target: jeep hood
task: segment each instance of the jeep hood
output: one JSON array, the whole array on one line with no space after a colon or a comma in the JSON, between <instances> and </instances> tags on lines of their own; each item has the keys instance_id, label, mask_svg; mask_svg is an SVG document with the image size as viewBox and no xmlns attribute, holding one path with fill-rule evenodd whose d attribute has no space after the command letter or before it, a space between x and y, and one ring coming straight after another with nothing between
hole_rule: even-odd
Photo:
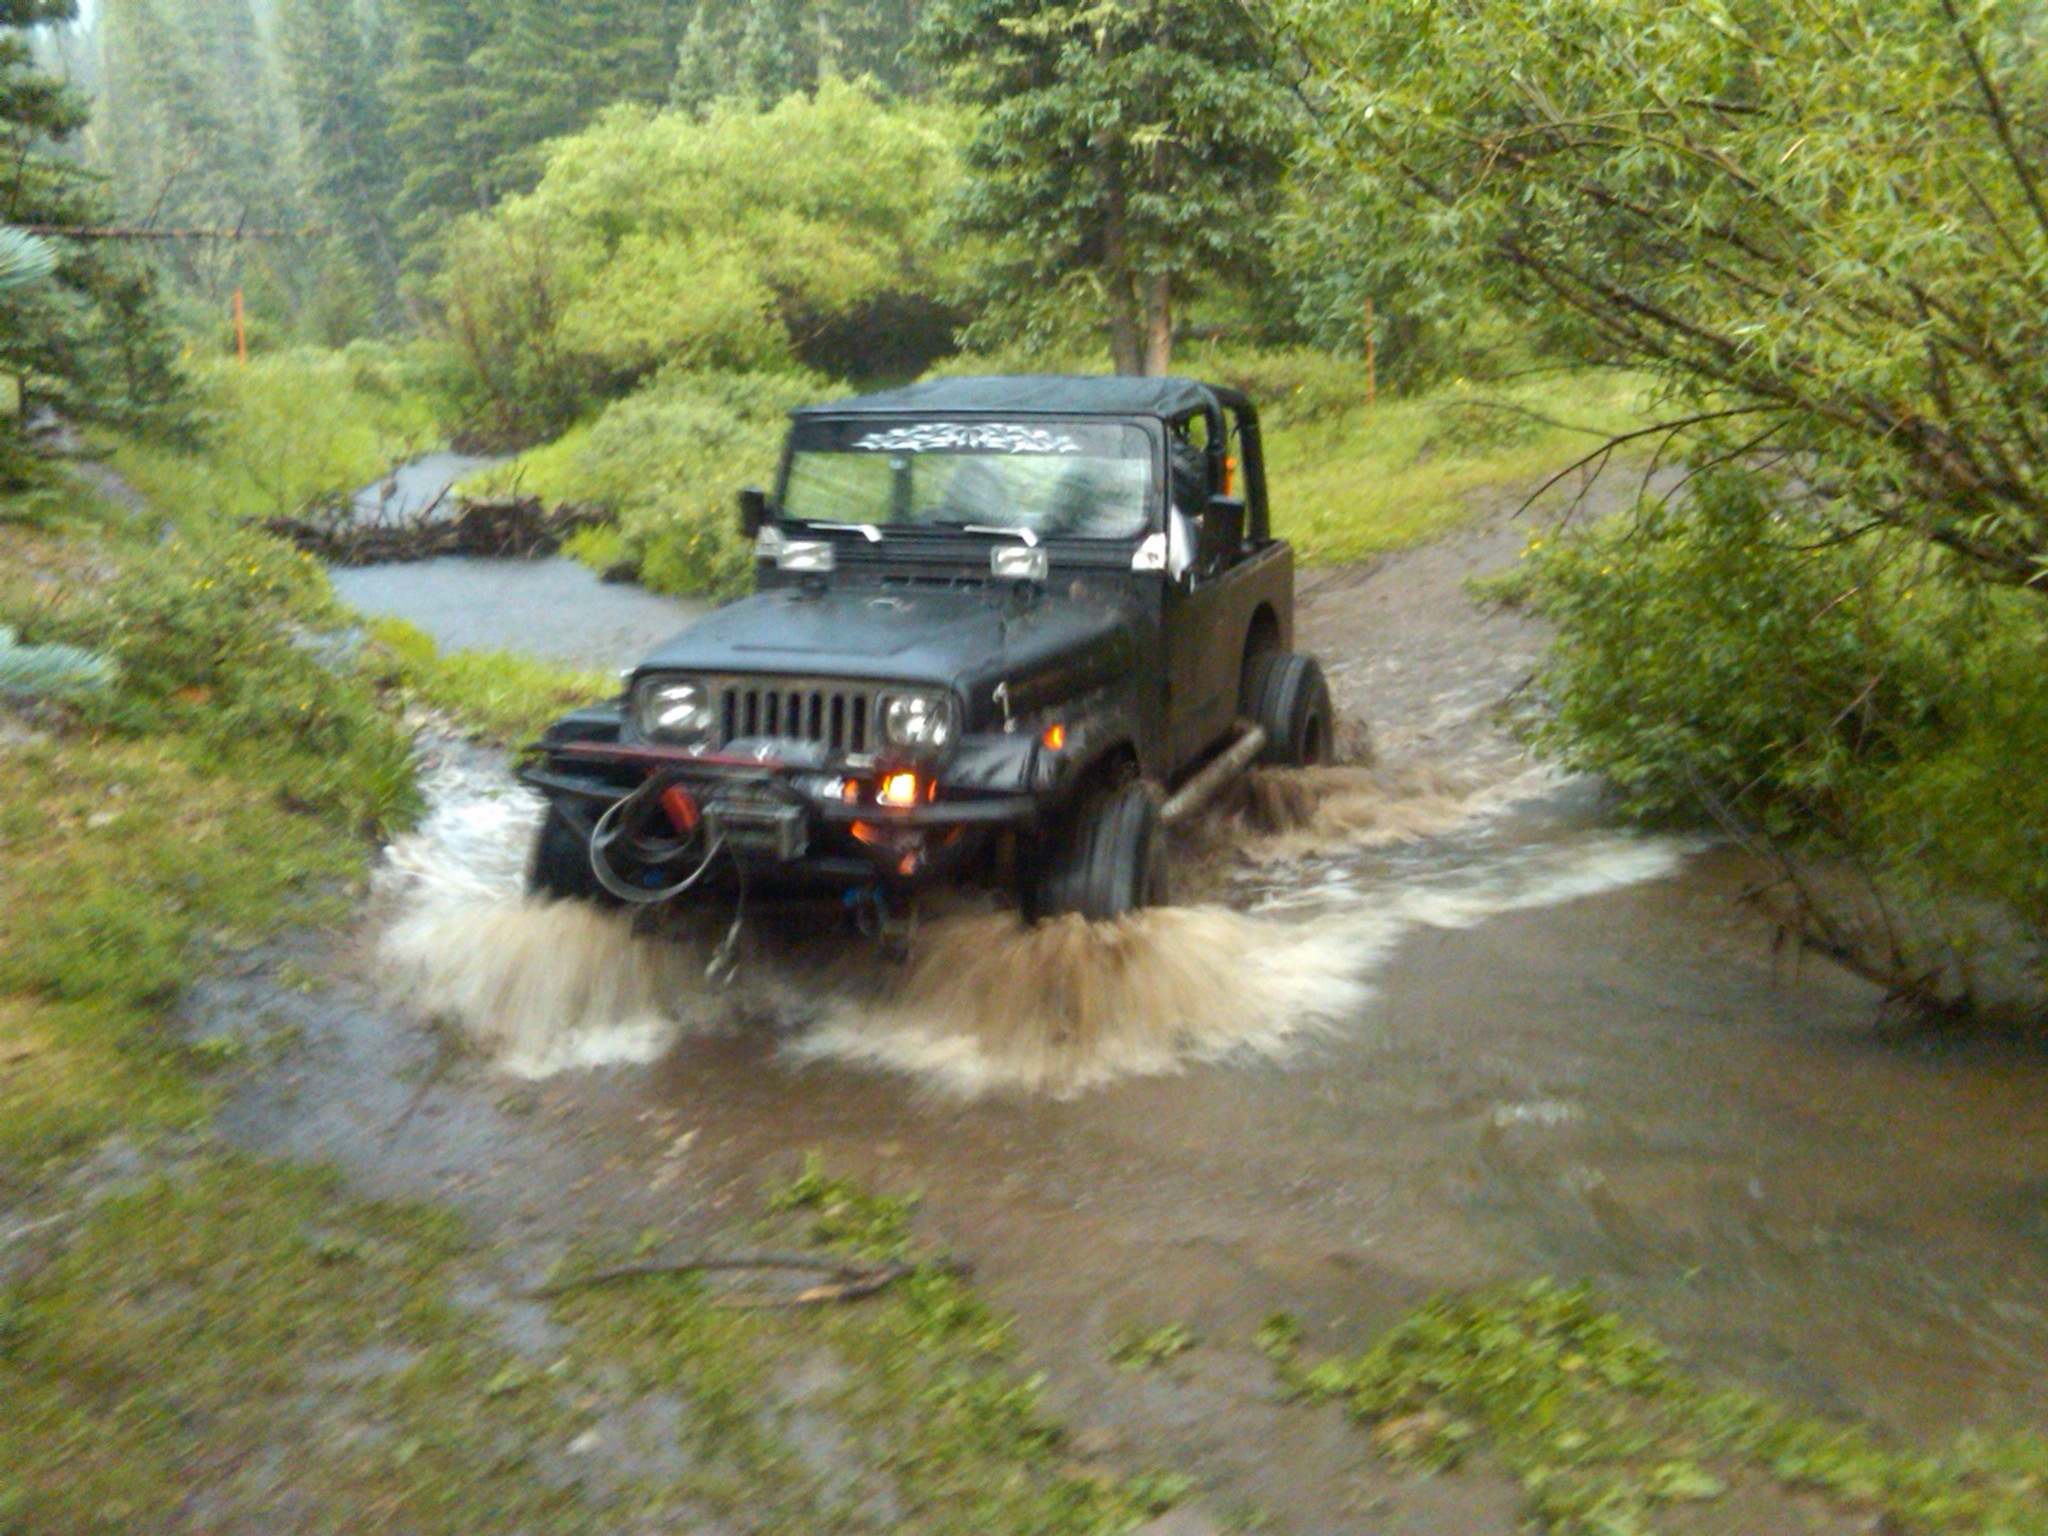
<instances>
[{"instance_id":1,"label":"jeep hood","mask_svg":"<svg viewBox=\"0 0 2048 1536\"><path fill-rule=\"evenodd\" d=\"M917 682L954 687L973 703L997 682L1029 680L1062 694L1109 678L1134 664L1136 653L1129 617L1103 598L1081 602L1044 593L1025 604L999 588L856 587L809 591L791 587L764 592L719 609L650 653L638 670L713 673L754 673Z\"/></svg>"}]
</instances>

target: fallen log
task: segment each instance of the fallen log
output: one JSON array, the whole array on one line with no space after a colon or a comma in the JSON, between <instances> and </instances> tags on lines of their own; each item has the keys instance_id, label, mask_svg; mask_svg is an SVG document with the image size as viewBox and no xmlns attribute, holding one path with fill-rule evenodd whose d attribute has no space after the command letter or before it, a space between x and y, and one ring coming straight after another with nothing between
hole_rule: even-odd
<instances>
[{"instance_id":1,"label":"fallen log","mask_svg":"<svg viewBox=\"0 0 2048 1536\"><path fill-rule=\"evenodd\" d=\"M416 515L394 519L366 518L350 503L335 503L304 516L271 518L263 526L326 564L343 566L406 562L450 555L532 558L554 554L566 538L583 529L611 523L611 514L598 509L569 505L549 507L534 497L508 497L459 503L452 514L441 513L439 502Z\"/></svg>"}]
</instances>

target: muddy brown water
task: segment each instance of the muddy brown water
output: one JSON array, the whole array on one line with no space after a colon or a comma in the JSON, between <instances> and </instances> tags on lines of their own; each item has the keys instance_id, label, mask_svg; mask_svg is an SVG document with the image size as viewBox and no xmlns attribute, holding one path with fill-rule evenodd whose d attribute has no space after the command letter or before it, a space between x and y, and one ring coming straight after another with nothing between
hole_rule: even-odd
<instances>
[{"instance_id":1,"label":"muddy brown water","mask_svg":"<svg viewBox=\"0 0 2048 1536\"><path fill-rule=\"evenodd\" d=\"M1107 1445L1193 1470L1221 1500L1266 1508L1288 1529L1510 1530L1514 1507L1483 1487L1374 1488L1355 1435L1325 1416L1278 1408L1247 1337L1274 1310L1301 1315L1314 1348L1348 1349L1432 1291L1545 1275L1588 1281L1707 1372L1930 1447L1965 1429L2048 1424L2048 1053L2023 1038L1942 1039L1885 1020L1875 992L1820 961L1774 951L1771 932L1739 899L1755 873L1727 848L1634 836L1612 824L1590 785L1533 779L1496 733L1465 754L1495 787L1458 826L1400 843L1238 866L1219 894L1222 943L1295 945L1277 985L1326 967L1307 1025L1261 1020L1232 1045L1186 1039L1127 1069L1045 1086L955 1070L925 1035L874 1049L872 996L841 1016L819 1002L844 980L814 947L755 953L745 1000L702 980L703 947L673 945L637 1033L578 1014L581 1055L506 1065L438 1054L388 930L424 909L504 913L532 812L486 753L443 747L434 821L397 856L375 919L322 994L266 992L261 974L221 981L202 1013L265 1013L303 1036L290 1076L252 1088L229 1118L251 1143L347 1162L372 1189L442 1195L473 1211L537 1273L571 1237L663 1227L683 1240L750 1206L764 1178L814 1149L833 1167L923 1194L925 1230L974 1262L991 1297L1014 1312L1060 1406ZM1462 600L1395 565L1322 586L1303 623L1358 648L1338 676L1371 677L1375 644L1400 661L1401 630ZM1118 1330L1187 1322L1206 1343L1167 1372L1123 1373L1105 1359ZM1498 526L1429 556L1453 580L1524 536ZM541 931L523 962L574 971L575 943ZM540 647L547 619L536 613L473 642ZM421 569L406 616L432 628L438 587ZM441 953L493 966L505 945L444 938ZM1390 668L1408 710L1425 663ZM1495 682L1511 689L1524 656L1511 648ZM1468 731L1469 712L1446 708L1444 738ZM1339 700L1370 716L1369 686ZM1485 689L1461 666L1457 697ZM1418 743L1458 758L1458 740Z\"/></svg>"}]
</instances>

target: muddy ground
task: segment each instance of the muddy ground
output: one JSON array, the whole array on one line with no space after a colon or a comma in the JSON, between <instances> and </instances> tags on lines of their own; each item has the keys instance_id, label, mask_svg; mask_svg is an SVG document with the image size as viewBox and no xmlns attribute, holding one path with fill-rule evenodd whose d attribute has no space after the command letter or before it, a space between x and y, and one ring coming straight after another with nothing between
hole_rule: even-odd
<instances>
[{"instance_id":1,"label":"muddy ground","mask_svg":"<svg viewBox=\"0 0 2048 1536\"><path fill-rule=\"evenodd\" d=\"M453 742L435 746L435 820L400 857L351 941L257 955L192 999L190 1028L292 1042L225 1114L229 1135L259 1151L337 1162L365 1191L448 1201L492 1244L503 1295L547 1271L573 1241L618 1247L652 1229L685 1249L709 1244L805 1153L889 1191L920 1191L922 1232L969 1262L992 1302L1018 1315L1027 1356L1089 1457L1187 1472L1207 1510L1291 1532L1505 1532L1517 1529L1520 1491L1484 1466L1430 1477L1390 1468L1337 1413L1281 1403L1250 1335L1275 1311L1302 1318L1312 1352L1351 1350L1432 1292L1546 1274L1582 1279L1672 1340L1690 1366L1915 1443L2048 1417L2048 1061L2020 1043L1949 1044L1878 1029L1876 995L1822 964L1785 959L1739 899L1750 873L1729 851L1615 828L1592 787L1548 777L1504 728L1501 711L1541 658L1542 627L1472 600L1466 580L1512 563L1531 532L1504 504L1450 539L1371 564L1303 576L1298 643L1323 657L1341 711L1369 725L1380 759L1346 825L1361 836L1237 849L1213 884L1219 916L1193 943L1238 949L1222 982L1187 981L1188 929L1150 928L1115 955L1046 956L984 929L938 930L988 986L979 1005L895 995L855 960L753 934L738 987L704 982L701 962L723 925L660 946L651 984L687 993L660 1001L543 997L555 1025L479 1050L422 1016L425 995L472 961L495 974L466 998L516 1013L553 977L591 974L588 936L505 918L531 808L509 791L500 758ZM1171 1005L1208 1021L1085 1069L1018 1069L1000 1032L1032 986L1068 987L1071 1001L1156 961ZM1795 1502L1750 1509L1735 1501L1699 1512L1689 1529L1858 1528ZM1200 1342L1157 1370L1113 1365L1117 1337L1174 1322ZM426 624L437 595L425 580L399 602ZM632 628L590 621L609 645Z\"/></svg>"}]
</instances>

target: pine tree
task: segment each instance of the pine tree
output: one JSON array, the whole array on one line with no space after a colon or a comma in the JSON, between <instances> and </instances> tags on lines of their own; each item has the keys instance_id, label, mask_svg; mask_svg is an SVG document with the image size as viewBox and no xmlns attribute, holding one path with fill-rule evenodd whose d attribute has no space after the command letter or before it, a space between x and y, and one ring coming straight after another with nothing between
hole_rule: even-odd
<instances>
[{"instance_id":1,"label":"pine tree","mask_svg":"<svg viewBox=\"0 0 2048 1536\"><path fill-rule=\"evenodd\" d=\"M684 21L682 0L393 0L400 39L397 64L389 79L392 144L403 175L397 205L406 240L417 247L429 241L458 213L484 209L535 184L545 166L545 143L586 126L605 106L624 100L659 106L670 94Z\"/></svg>"},{"instance_id":2,"label":"pine tree","mask_svg":"<svg viewBox=\"0 0 2048 1536\"><path fill-rule=\"evenodd\" d=\"M744 24L734 58L733 93L761 107L771 106L790 94L815 84L816 70L815 52L805 47L801 19L787 0L747 0Z\"/></svg>"},{"instance_id":3,"label":"pine tree","mask_svg":"<svg viewBox=\"0 0 2048 1536\"><path fill-rule=\"evenodd\" d=\"M150 274L116 247L60 237L38 242L9 241L17 249L17 280L0 292L0 372L15 381L21 408L16 424L0 423L0 486L18 484L29 473L29 460L13 430L39 398L78 414L138 424L167 420L177 393L170 340L154 298ZM73 230L96 225L102 213L93 179L58 150L87 124L87 107L80 97L35 67L29 29L68 22L76 16L72 0L0 0L0 157L13 171L0 190L0 224Z\"/></svg>"},{"instance_id":4,"label":"pine tree","mask_svg":"<svg viewBox=\"0 0 2048 1536\"><path fill-rule=\"evenodd\" d=\"M680 44L670 91L670 105L698 114L731 89L733 77L733 51L721 28L714 29L709 0L704 0L694 10Z\"/></svg>"},{"instance_id":5,"label":"pine tree","mask_svg":"<svg viewBox=\"0 0 2048 1536\"><path fill-rule=\"evenodd\" d=\"M369 279L379 320L388 324L395 316L399 266L389 219L399 186L390 151L388 114L372 51L373 43L350 0L284 0L279 19L280 50L299 124L301 179L306 199L327 228L327 245L346 266Z\"/></svg>"},{"instance_id":6,"label":"pine tree","mask_svg":"<svg viewBox=\"0 0 2048 1536\"><path fill-rule=\"evenodd\" d=\"M1163 373L1170 362L1174 310L1202 281L1256 274L1294 132L1264 30L1238 0L942 0L923 22L919 52L940 71L953 96L982 110L966 155L972 181L959 215L964 229L992 239L998 257L988 292L1002 313L1029 314L1079 282L1099 292L1119 373Z\"/></svg>"},{"instance_id":7,"label":"pine tree","mask_svg":"<svg viewBox=\"0 0 2048 1536\"><path fill-rule=\"evenodd\" d=\"M296 207L282 163L284 117L249 0L104 0L99 26L104 75L104 126L98 144L112 174L117 205L128 218L205 227L271 227L295 222ZM223 314L228 291L250 280L285 288L267 255L242 242L194 243L158 255L174 282L203 300L211 312Z\"/></svg>"},{"instance_id":8,"label":"pine tree","mask_svg":"<svg viewBox=\"0 0 2048 1536\"><path fill-rule=\"evenodd\" d=\"M497 0L392 0L392 19L396 38L394 66L386 77L390 116L389 132L399 183L392 215L408 247L416 250L430 241L455 214L489 208L504 189L494 182L495 151L480 129L478 110L483 87L472 57L488 42L500 8Z\"/></svg>"}]
</instances>

